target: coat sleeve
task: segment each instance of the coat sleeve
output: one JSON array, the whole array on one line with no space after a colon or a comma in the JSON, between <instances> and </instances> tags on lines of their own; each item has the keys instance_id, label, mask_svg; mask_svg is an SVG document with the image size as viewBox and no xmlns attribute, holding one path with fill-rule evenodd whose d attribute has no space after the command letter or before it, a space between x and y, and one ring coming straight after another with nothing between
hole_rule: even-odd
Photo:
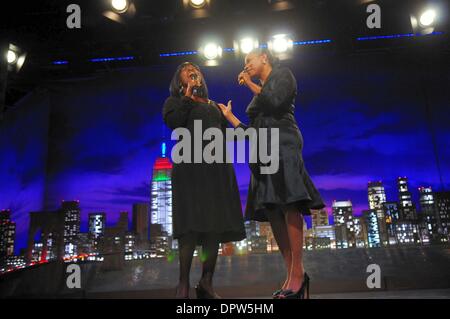
<instances>
[{"instance_id":1,"label":"coat sleeve","mask_svg":"<svg viewBox=\"0 0 450 319\"><path fill-rule=\"evenodd\" d=\"M282 112L287 110L291 103L290 102L295 96L297 89L296 79L290 70L286 68L283 68L273 75L275 76L263 86L261 92L256 97L256 102L264 113L268 114L272 114L276 112Z\"/></svg>"},{"instance_id":2,"label":"coat sleeve","mask_svg":"<svg viewBox=\"0 0 450 319\"><path fill-rule=\"evenodd\" d=\"M194 104L194 103L190 98L184 97L180 98L170 97L166 99L163 108L163 119L165 123L169 128L174 129L181 127L185 127L191 110Z\"/></svg>"}]
</instances>

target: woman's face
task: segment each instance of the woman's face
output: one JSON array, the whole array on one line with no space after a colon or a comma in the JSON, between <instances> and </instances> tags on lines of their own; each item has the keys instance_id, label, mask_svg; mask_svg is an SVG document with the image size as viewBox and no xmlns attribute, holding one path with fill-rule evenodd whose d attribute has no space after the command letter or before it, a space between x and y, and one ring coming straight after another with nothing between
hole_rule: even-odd
<instances>
[{"instance_id":1,"label":"woman's face","mask_svg":"<svg viewBox=\"0 0 450 319\"><path fill-rule=\"evenodd\" d=\"M188 82L191 81L191 77L194 75L196 77L198 85L199 87L203 82L203 78L202 74L199 69L198 69L194 66L190 64L189 64L184 67L183 68L180 73L180 80L183 86L187 87Z\"/></svg>"},{"instance_id":2,"label":"woman's face","mask_svg":"<svg viewBox=\"0 0 450 319\"><path fill-rule=\"evenodd\" d=\"M249 53L246 57L245 60L245 69L251 78L252 77L259 77L262 72L265 65L267 65L267 58L266 54Z\"/></svg>"}]
</instances>

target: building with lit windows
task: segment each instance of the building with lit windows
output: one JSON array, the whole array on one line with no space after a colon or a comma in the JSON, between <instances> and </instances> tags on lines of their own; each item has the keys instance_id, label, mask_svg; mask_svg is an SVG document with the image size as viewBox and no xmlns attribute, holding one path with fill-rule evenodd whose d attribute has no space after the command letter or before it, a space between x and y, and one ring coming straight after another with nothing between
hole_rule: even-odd
<instances>
[{"instance_id":1,"label":"building with lit windows","mask_svg":"<svg viewBox=\"0 0 450 319\"><path fill-rule=\"evenodd\" d=\"M321 248L327 248L336 249L336 234L335 229L333 225L324 225L322 226L316 226L312 228L312 235L314 239L313 241L313 245L319 245L315 243L320 243ZM324 244L329 242L329 247L323 247Z\"/></svg>"},{"instance_id":2,"label":"building with lit windows","mask_svg":"<svg viewBox=\"0 0 450 319\"><path fill-rule=\"evenodd\" d=\"M379 232L381 243L385 246L389 244L389 238L387 226L386 221L385 212L382 205L386 202L386 196L384 187L381 181L376 181L374 182L368 182L368 195L369 209L376 211L378 220Z\"/></svg>"},{"instance_id":3,"label":"building with lit windows","mask_svg":"<svg viewBox=\"0 0 450 319\"><path fill-rule=\"evenodd\" d=\"M399 245L406 245L419 244L421 243L418 224L412 221L401 221L397 223L396 222L396 227L397 241Z\"/></svg>"},{"instance_id":4,"label":"building with lit windows","mask_svg":"<svg viewBox=\"0 0 450 319\"><path fill-rule=\"evenodd\" d=\"M100 212L96 213L90 213L88 216L88 222L89 236L96 239L100 237L104 236L105 232L106 224L106 214L103 212Z\"/></svg>"},{"instance_id":5,"label":"building with lit windows","mask_svg":"<svg viewBox=\"0 0 450 319\"><path fill-rule=\"evenodd\" d=\"M11 214L10 210L2 210L0 213L0 265L6 262L7 257L14 255L14 248L16 228L16 224L11 219Z\"/></svg>"},{"instance_id":6,"label":"building with lit windows","mask_svg":"<svg viewBox=\"0 0 450 319\"><path fill-rule=\"evenodd\" d=\"M367 227L367 239L368 247L370 248L377 247L381 247L381 241L379 231L379 221L376 210L367 210L363 211L363 216L365 223Z\"/></svg>"},{"instance_id":7,"label":"building with lit windows","mask_svg":"<svg viewBox=\"0 0 450 319\"><path fill-rule=\"evenodd\" d=\"M332 205L332 209L334 220L336 244L337 249L345 248L356 247L355 233L353 215L352 208L352 204L350 200L346 201L338 201L334 200Z\"/></svg>"},{"instance_id":8,"label":"building with lit windows","mask_svg":"<svg viewBox=\"0 0 450 319\"><path fill-rule=\"evenodd\" d=\"M356 242L356 247L361 248L369 247L368 246L368 239L367 228L365 220L363 217L354 217L355 236Z\"/></svg>"},{"instance_id":9,"label":"building with lit windows","mask_svg":"<svg viewBox=\"0 0 450 319\"><path fill-rule=\"evenodd\" d=\"M172 165L169 158L166 157L166 144L162 142L161 153L161 157L157 158L153 167L153 173L151 187L151 224L158 224L162 225L162 229L168 236L172 237L172 185L171 181ZM172 248L177 249L177 242L172 240Z\"/></svg>"},{"instance_id":10,"label":"building with lit windows","mask_svg":"<svg viewBox=\"0 0 450 319\"><path fill-rule=\"evenodd\" d=\"M80 213L79 200L75 201L62 201L61 210L64 215L64 249L65 257L75 256L78 254L77 249L77 245L78 236L80 232Z\"/></svg>"},{"instance_id":11,"label":"building with lit windows","mask_svg":"<svg viewBox=\"0 0 450 319\"><path fill-rule=\"evenodd\" d=\"M400 220L407 220L417 222L417 211L415 206L412 201L411 194L408 189L408 182L407 177L398 177L397 182L398 194L399 200Z\"/></svg>"},{"instance_id":12,"label":"building with lit windows","mask_svg":"<svg viewBox=\"0 0 450 319\"><path fill-rule=\"evenodd\" d=\"M319 210L311 210L311 214L312 226L313 228L319 226L324 226L329 225L328 214L326 210L325 209L321 209Z\"/></svg>"},{"instance_id":13,"label":"building with lit windows","mask_svg":"<svg viewBox=\"0 0 450 319\"><path fill-rule=\"evenodd\" d=\"M439 232L440 222L439 216L435 205L434 196L431 187L421 187L417 190L419 190L420 215L419 216L419 228L422 241L425 244L440 242L440 236Z\"/></svg>"},{"instance_id":14,"label":"building with lit windows","mask_svg":"<svg viewBox=\"0 0 450 319\"><path fill-rule=\"evenodd\" d=\"M385 202L384 204L383 202L383 207L388 236L389 244L393 245L397 244L397 240L396 229L395 225L400 219L400 213L399 206L397 202Z\"/></svg>"},{"instance_id":15,"label":"building with lit windows","mask_svg":"<svg viewBox=\"0 0 450 319\"><path fill-rule=\"evenodd\" d=\"M439 191L434 193L434 197L437 213L439 220L440 224L439 231L441 235L441 242L450 242L450 191Z\"/></svg>"},{"instance_id":16,"label":"building with lit windows","mask_svg":"<svg viewBox=\"0 0 450 319\"><path fill-rule=\"evenodd\" d=\"M274 236L272 229L269 222L259 222L259 228L260 236L265 237L267 241L267 252L271 253L269 252L279 251L279 248Z\"/></svg>"}]
</instances>

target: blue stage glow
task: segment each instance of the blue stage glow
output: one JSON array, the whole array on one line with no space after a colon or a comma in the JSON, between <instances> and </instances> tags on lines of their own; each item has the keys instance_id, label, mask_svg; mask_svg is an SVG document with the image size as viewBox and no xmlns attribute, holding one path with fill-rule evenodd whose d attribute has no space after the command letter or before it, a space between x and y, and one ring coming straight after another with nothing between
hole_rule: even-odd
<instances>
[{"instance_id":1,"label":"blue stage glow","mask_svg":"<svg viewBox=\"0 0 450 319\"><path fill-rule=\"evenodd\" d=\"M374 40L383 39L402 38L409 37L422 36L437 35L441 35L445 33L443 32L433 32L429 34L416 34L412 33L404 34L388 35L380 36L358 37L357 40L360 41Z\"/></svg>"},{"instance_id":2,"label":"blue stage glow","mask_svg":"<svg viewBox=\"0 0 450 319\"><path fill-rule=\"evenodd\" d=\"M132 60L135 58L132 56L126 56L122 57L109 57L99 58L95 58L88 60L91 62L102 62L119 61L123 61Z\"/></svg>"},{"instance_id":3,"label":"blue stage glow","mask_svg":"<svg viewBox=\"0 0 450 319\"><path fill-rule=\"evenodd\" d=\"M309 45L318 44L329 43L333 41L329 39L325 39L323 40L317 40L305 41L301 41L293 42L293 45Z\"/></svg>"},{"instance_id":4,"label":"blue stage glow","mask_svg":"<svg viewBox=\"0 0 450 319\"><path fill-rule=\"evenodd\" d=\"M194 55L198 54L198 52L196 51L181 51L183 52L166 53L164 53L160 54L160 57L166 57L177 56Z\"/></svg>"},{"instance_id":5,"label":"blue stage glow","mask_svg":"<svg viewBox=\"0 0 450 319\"><path fill-rule=\"evenodd\" d=\"M68 64L68 61L63 60L61 61L53 61L52 64L57 65L61 65Z\"/></svg>"}]
</instances>

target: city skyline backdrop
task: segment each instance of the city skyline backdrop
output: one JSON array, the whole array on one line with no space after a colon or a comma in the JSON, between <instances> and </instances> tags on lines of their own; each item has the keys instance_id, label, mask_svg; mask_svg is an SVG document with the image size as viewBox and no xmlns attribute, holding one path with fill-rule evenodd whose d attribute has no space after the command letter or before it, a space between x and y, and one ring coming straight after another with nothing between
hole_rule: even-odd
<instances>
[{"instance_id":1,"label":"city skyline backdrop","mask_svg":"<svg viewBox=\"0 0 450 319\"><path fill-rule=\"evenodd\" d=\"M26 245L29 211L55 210L62 200L80 200L82 231L86 231L88 213L102 211L107 213L107 223L115 224L121 211L131 211L132 203L149 202L153 163L159 155L161 142L170 138L170 131L162 124L161 107L168 94L168 87L176 65L118 70L114 72L46 84L20 101L15 109L9 111L1 126L0 143L2 158L0 165L0 209L11 209L12 219L17 225L16 251ZM396 179L400 176L407 176L414 203L418 206L418 186L431 186L435 191L449 189L450 168L447 164L450 160L450 116L448 112L448 70L439 67L443 61L433 61L424 75L414 66L416 61L405 55L382 54L340 57L322 54L315 56L303 55L285 64L293 70L298 82L296 117L305 142L303 152L306 167L326 203L329 217L333 200L351 200L356 217L368 208L367 182L382 180L388 201L398 201ZM233 108L240 119L247 122L244 110L251 98L251 92L235 83L236 76L242 66L242 62L226 62L223 66L203 68L211 99L221 102L233 99ZM234 164L244 208L250 173L246 164Z\"/></svg>"}]
</instances>

